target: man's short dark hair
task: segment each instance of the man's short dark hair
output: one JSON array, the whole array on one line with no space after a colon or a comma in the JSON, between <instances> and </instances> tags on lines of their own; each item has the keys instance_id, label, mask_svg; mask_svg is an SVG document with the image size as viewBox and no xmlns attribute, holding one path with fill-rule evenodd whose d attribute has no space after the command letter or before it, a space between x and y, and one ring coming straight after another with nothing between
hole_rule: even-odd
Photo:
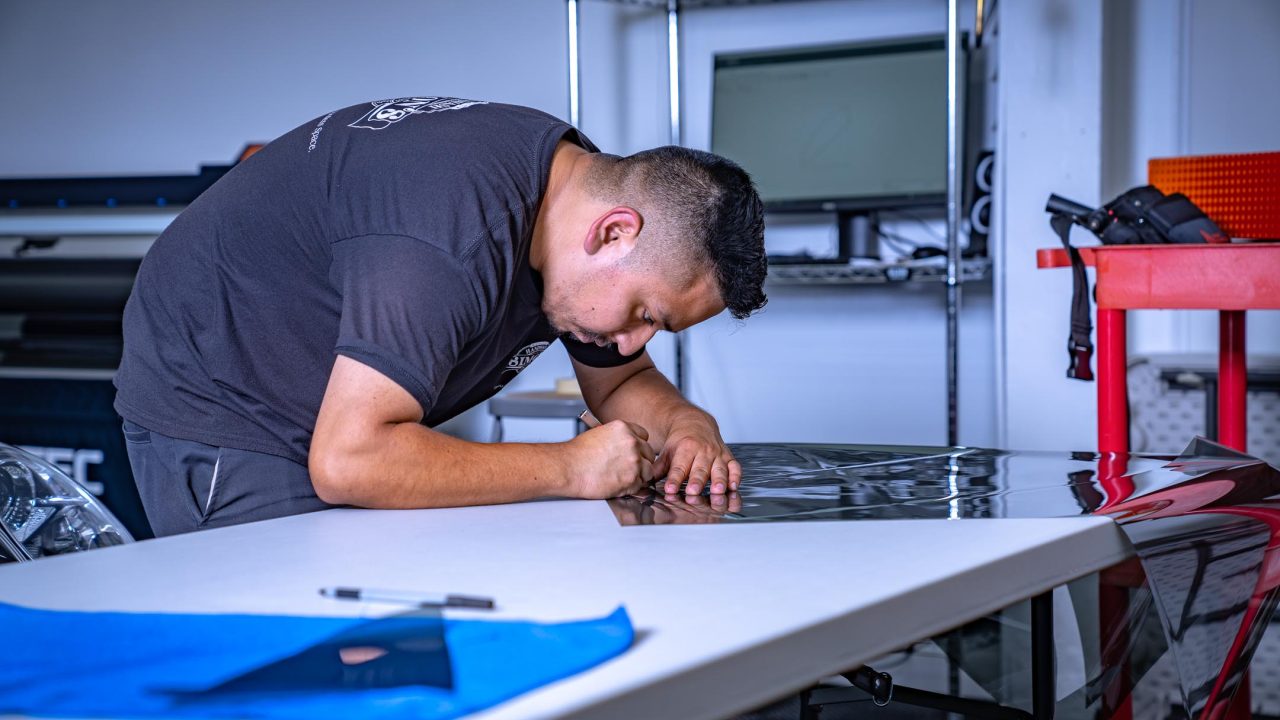
<instances>
[{"instance_id":1,"label":"man's short dark hair","mask_svg":"<svg viewBox=\"0 0 1280 720\"><path fill-rule=\"evenodd\" d=\"M605 164L606 186L620 199L638 195L643 198L645 221L641 234L660 237L662 244L685 248L684 260L701 261L713 269L722 301L734 318L743 319L764 306L767 300L763 287L767 271L764 243L763 205L749 175L736 163L712 153L676 146L665 146L640 152ZM671 253L670 247L661 252Z\"/></svg>"}]
</instances>

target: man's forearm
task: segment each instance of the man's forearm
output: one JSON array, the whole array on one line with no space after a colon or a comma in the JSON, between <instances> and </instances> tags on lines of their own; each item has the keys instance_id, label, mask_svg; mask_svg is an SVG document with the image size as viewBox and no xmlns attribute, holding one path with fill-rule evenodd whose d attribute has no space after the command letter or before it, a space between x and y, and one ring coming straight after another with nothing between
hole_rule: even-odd
<instances>
[{"instance_id":1,"label":"man's forearm","mask_svg":"<svg viewBox=\"0 0 1280 720\"><path fill-rule=\"evenodd\" d=\"M649 442L656 453L664 446L673 425L686 417L696 417L700 420L714 422L708 414L684 398L674 386L656 367L650 366L629 377L619 385L593 409L601 420L623 419L643 426L649 433Z\"/></svg>"},{"instance_id":2,"label":"man's forearm","mask_svg":"<svg viewBox=\"0 0 1280 720\"><path fill-rule=\"evenodd\" d=\"M313 447L310 464L313 482L320 497L327 502L373 508L427 508L512 502L546 496L567 494L568 480L564 444L487 444L464 441L413 423L390 423L363 432L360 437L347 437L341 448Z\"/></svg>"},{"instance_id":3,"label":"man's forearm","mask_svg":"<svg viewBox=\"0 0 1280 720\"><path fill-rule=\"evenodd\" d=\"M457 439L421 426L422 408L407 391L377 371L351 358L338 356L313 431L308 462L312 484L318 496L326 502L376 508L426 508L511 502L552 495L600 499L635 492L652 476L652 459L644 429L622 422L611 423L560 444L480 444Z\"/></svg>"}]
</instances>

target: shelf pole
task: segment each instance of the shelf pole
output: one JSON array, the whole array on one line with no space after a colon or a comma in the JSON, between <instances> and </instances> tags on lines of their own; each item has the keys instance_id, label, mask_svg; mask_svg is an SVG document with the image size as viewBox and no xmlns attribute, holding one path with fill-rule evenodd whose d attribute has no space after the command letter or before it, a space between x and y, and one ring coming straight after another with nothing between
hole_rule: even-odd
<instances>
[{"instance_id":1,"label":"shelf pole","mask_svg":"<svg viewBox=\"0 0 1280 720\"><path fill-rule=\"evenodd\" d=\"M679 42L679 0L667 0L667 26L669 93L670 114L669 145L681 145L681 102L679 78L680 57ZM675 385L682 395L686 392L685 343L685 332L677 332L674 339Z\"/></svg>"},{"instance_id":2,"label":"shelf pole","mask_svg":"<svg viewBox=\"0 0 1280 720\"><path fill-rule=\"evenodd\" d=\"M579 37L579 11L578 0L567 0L568 46L569 105L569 123L578 129L580 120Z\"/></svg>"},{"instance_id":3,"label":"shelf pole","mask_svg":"<svg viewBox=\"0 0 1280 720\"><path fill-rule=\"evenodd\" d=\"M679 0L667 0L668 38L668 61L670 116L669 145L681 145L681 103L679 79L680 54L679 47Z\"/></svg>"},{"instance_id":4,"label":"shelf pole","mask_svg":"<svg viewBox=\"0 0 1280 720\"><path fill-rule=\"evenodd\" d=\"M947 319L946 351L947 355L947 442L949 446L958 446L958 321L961 291L959 236L960 212L960 160L961 119L958 111L959 99L959 63L958 0L948 0L946 45L947 55L947 174L946 197L947 260L946 267L947 305L946 311Z\"/></svg>"}]
</instances>

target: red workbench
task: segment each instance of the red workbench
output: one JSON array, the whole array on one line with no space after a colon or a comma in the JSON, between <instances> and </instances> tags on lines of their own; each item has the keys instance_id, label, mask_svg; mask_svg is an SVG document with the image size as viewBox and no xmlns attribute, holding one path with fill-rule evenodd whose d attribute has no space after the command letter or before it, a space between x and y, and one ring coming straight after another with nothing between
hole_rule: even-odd
<instances>
[{"instance_id":1,"label":"red workbench","mask_svg":"<svg viewBox=\"0 0 1280 720\"><path fill-rule=\"evenodd\" d=\"M1239 450L1246 450L1246 403L1245 310L1280 309L1280 242L1223 244L1106 246L1079 248L1086 264L1096 267L1098 382L1098 450L1103 453L1128 454L1126 311L1132 309L1208 309L1220 311L1219 404L1219 442ZM1070 267L1070 261L1064 248L1037 250L1038 268Z\"/></svg>"}]
</instances>

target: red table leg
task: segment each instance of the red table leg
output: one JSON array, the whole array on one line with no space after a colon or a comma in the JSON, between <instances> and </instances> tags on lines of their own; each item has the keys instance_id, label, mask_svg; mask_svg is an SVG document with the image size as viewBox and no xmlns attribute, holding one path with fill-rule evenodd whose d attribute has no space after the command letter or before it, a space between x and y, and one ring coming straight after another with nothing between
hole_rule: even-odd
<instances>
[{"instance_id":1,"label":"red table leg","mask_svg":"<svg viewBox=\"0 0 1280 720\"><path fill-rule=\"evenodd\" d=\"M1126 363L1127 356L1126 339L1126 311L1122 309L1107 309L1099 308L1097 312L1098 384L1098 436L1099 452L1129 453Z\"/></svg>"},{"instance_id":2,"label":"red table leg","mask_svg":"<svg viewBox=\"0 0 1280 720\"><path fill-rule=\"evenodd\" d=\"M1107 572L1103 571L1099 576L1099 615L1101 636L1101 660L1103 671L1116 671L1104 688L1099 717L1103 720L1133 720L1132 696L1132 678L1129 654L1131 642L1127 623L1130 601L1130 587L1108 581Z\"/></svg>"},{"instance_id":3,"label":"red table leg","mask_svg":"<svg viewBox=\"0 0 1280 720\"><path fill-rule=\"evenodd\" d=\"M1247 377L1245 347L1245 312L1241 310L1222 310L1220 314L1220 346L1219 369L1219 442L1240 451L1246 451L1247 411Z\"/></svg>"},{"instance_id":4,"label":"red table leg","mask_svg":"<svg viewBox=\"0 0 1280 720\"><path fill-rule=\"evenodd\" d=\"M1220 312L1219 327L1220 340L1219 373L1219 441L1223 444L1244 452L1247 446L1247 374L1245 344L1246 319L1244 310L1224 310ZM1222 716L1227 720L1246 720L1251 717L1249 676L1247 672L1228 710Z\"/></svg>"}]
</instances>

